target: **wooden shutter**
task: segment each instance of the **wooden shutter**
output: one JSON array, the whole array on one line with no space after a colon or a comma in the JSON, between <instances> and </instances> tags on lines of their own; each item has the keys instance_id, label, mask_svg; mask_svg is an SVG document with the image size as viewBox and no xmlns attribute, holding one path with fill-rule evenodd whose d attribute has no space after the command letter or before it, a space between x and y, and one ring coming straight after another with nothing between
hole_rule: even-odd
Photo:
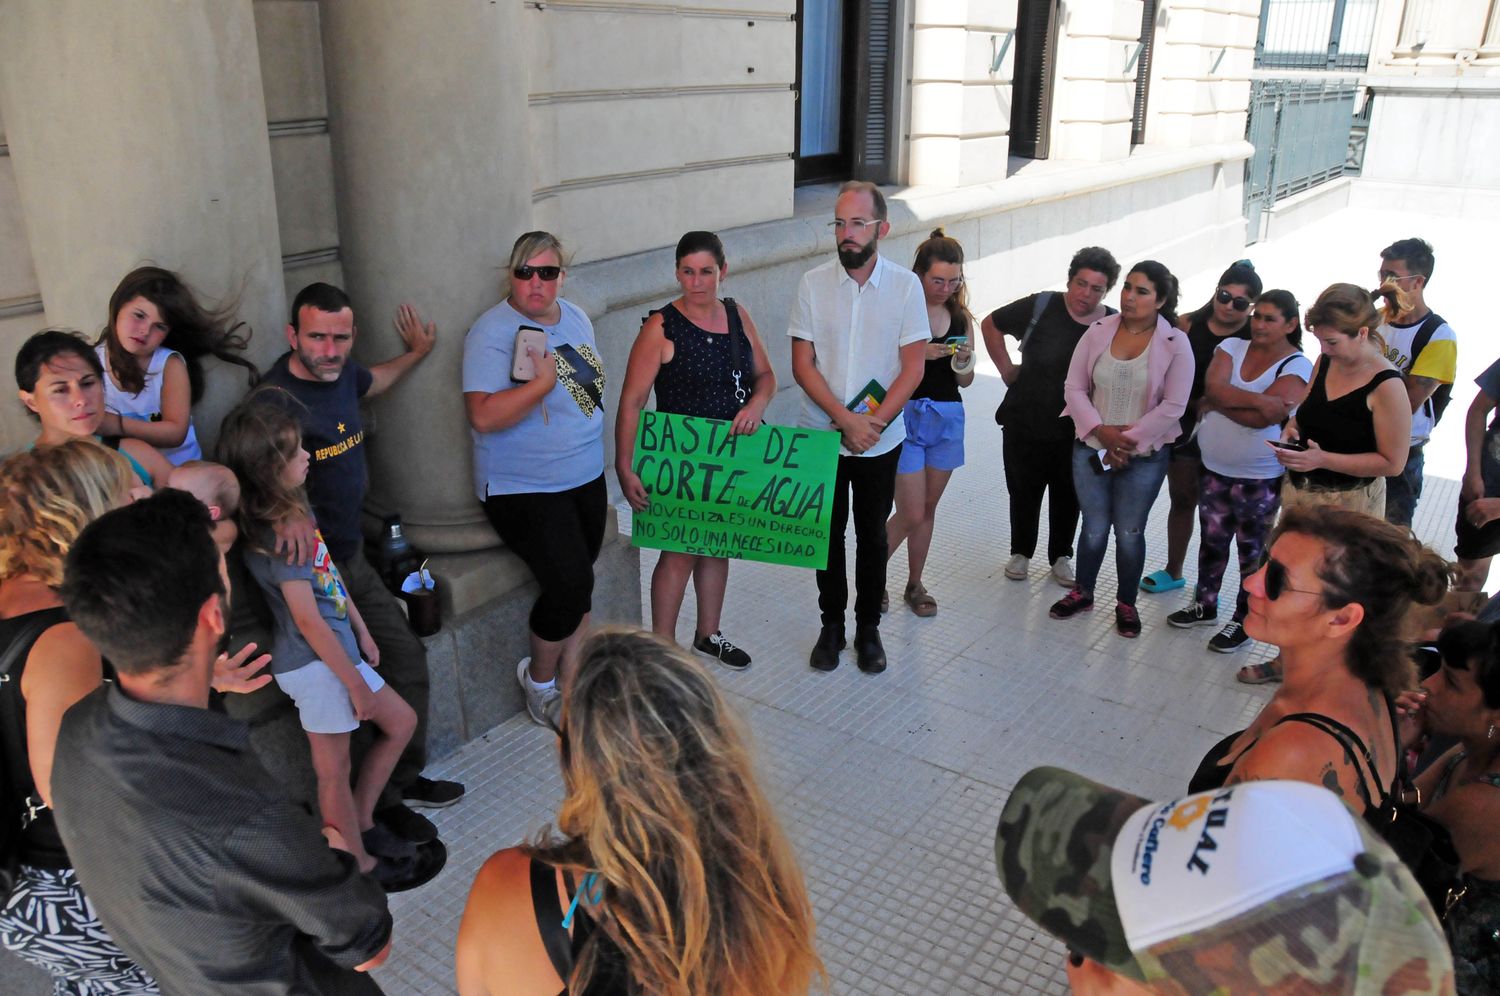
<instances>
[{"instance_id":1,"label":"wooden shutter","mask_svg":"<svg viewBox=\"0 0 1500 996\"><path fill-rule=\"evenodd\" d=\"M1145 142L1146 118L1156 18L1158 6L1157 0L1144 0L1140 42L1141 46L1135 68L1136 72L1135 89L1132 116L1132 128L1131 145L1139 145Z\"/></svg>"},{"instance_id":2,"label":"wooden shutter","mask_svg":"<svg viewBox=\"0 0 1500 996\"><path fill-rule=\"evenodd\" d=\"M852 178L882 183L892 182L895 163L894 148L894 110L897 103L899 26L896 21L898 0L862 0L853 6L858 20L857 44L849 55L858 61L852 110L854 121Z\"/></svg>"},{"instance_id":3,"label":"wooden shutter","mask_svg":"<svg viewBox=\"0 0 1500 996\"><path fill-rule=\"evenodd\" d=\"M1027 158L1044 159L1049 155L1051 103L1057 32L1057 0L1020 0L1017 13L1016 51L1012 83L1012 106L1010 140L1010 154Z\"/></svg>"}]
</instances>

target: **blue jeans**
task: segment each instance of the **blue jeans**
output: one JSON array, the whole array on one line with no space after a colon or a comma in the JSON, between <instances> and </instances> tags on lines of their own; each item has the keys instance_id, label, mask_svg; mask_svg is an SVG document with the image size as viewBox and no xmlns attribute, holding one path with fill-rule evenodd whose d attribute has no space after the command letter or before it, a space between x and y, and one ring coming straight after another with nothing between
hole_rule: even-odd
<instances>
[{"instance_id":1,"label":"blue jeans","mask_svg":"<svg viewBox=\"0 0 1500 996\"><path fill-rule=\"evenodd\" d=\"M1148 457L1135 457L1125 468L1099 473L1091 467L1089 459L1096 451L1083 444L1075 444L1073 452L1073 478L1082 516L1076 567L1076 585L1084 593L1092 595L1107 546L1111 527L1115 532L1118 585L1118 601L1127 605L1135 604L1145 559L1144 528L1167 473L1170 450L1165 447Z\"/></svg>"},{"instance_id":2,"label":"blue jeans","mask_svg":"<svg viewBox=\"0 0 1500 996\"><path fill-rule=\"evenodd\" d=\"M1422 446L1410 448L1407 461L1400 475L1386 478L1385 518L1393 524L1410 527L1414 515L1414 511L1422 492L1424 464L1424 451Z\"/></svg>"}]
</instances>

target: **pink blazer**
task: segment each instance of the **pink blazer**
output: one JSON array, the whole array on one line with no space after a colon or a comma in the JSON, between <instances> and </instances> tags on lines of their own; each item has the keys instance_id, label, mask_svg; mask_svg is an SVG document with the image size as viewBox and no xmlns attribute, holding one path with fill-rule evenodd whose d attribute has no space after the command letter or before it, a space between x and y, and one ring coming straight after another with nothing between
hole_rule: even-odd
<instances>
[{"instance_id":1,"label":"pink blazer","mask_svg":"<svg viewBox=\"0 0 1500 996\"><path fill-rule=\"evenodd\" d=\"M1148 358L1149 407L1143 416L1125 431L1125 436L1140 449L1158 449L1175 440L1180 434L1180 419L1185 410L1194 377L1194 359L1187 335L1159 315ZM1072 356L1064 387L1065 413L1073 419L1078 440L1083 440L1104 421L1090 400L1093 389L1092 371L1100 356L1108 349L1122 320L1117 313L1095 322L1082 337Z\"/></svg>"}]
</instances>

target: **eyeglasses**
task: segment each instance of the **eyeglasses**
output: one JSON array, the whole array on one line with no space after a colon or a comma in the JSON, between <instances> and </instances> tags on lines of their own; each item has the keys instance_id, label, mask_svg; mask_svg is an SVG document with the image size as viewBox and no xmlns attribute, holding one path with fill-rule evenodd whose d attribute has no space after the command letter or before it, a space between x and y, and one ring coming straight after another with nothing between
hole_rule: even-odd
<instances>
[{"instance_id":1,"label":"eyeglasses","mask_svg":"<svg viewBox=\"0 0 1500 996\"><path fill-rule=\"evenodd\" d=\"M514 278L521 281L529 281L536 275L546 282L556 281L564 270L561 266L540 266L522 265L512 270Z\"/></svg>"},{"instance_id":2,"label":"eyeglasses","mask_svg":"<svg viewBox=\"0 0 1500 996\"><path fill-rule=\"evenodd\" d=\"M964 278L961 276L948 279L933 277L928 278L930 283L936 288L943 289L955 290L963 284Z\"/></svg>"},{"instance_id":3,"label":"eyeglasses","mask_svg":"<svg viewBox=\"0 0 1500 996\"><path fill-rule=\"evenodd\" d=\"M1264 588L1267 599L1273 601L1279 599L1284 592L1295 592L1322 596L1323 592L1297 588L1287 585L1287 571L1284 564L1268 556L1264 563Z\"/></svg>"},{"instance_id":4,"label":"eyeglasses","mask_svg":"<svg viewBox=\"0 0 1500 996\"><path fill-rule=\"evenodd\" d=\"M828 224L828 227L836 231L841 230L852 231L858 233L862 233L872 227L877 226L881 223L879 219L836 219Z\"/></svg>"},{"instance_id":5,"label":"eyeglasses","mask_svg":"<svg viewBox=\"0 0 1500 996\"><path fill-rule=\"evenodd\" d=\"M1215 300L1220 304L1232 304L1235 311L1244 312L1249 309L1251 302L1247 297L1232 295L1227 290L1219 289L1215 295Z\"/></svg>"}]
</instances>

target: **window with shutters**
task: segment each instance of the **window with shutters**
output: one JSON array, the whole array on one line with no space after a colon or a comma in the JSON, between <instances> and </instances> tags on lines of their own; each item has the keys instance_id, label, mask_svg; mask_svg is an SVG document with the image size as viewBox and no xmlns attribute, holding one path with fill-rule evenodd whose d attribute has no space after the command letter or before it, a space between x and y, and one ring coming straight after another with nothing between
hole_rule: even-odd
<instances>
[{"instance_id":1,"label":"window with shutters","mask_svg":"<svg viewBox=\"0 0 1500 996\"><path fill-rule=\"evenodd\" d=\"M1045 160L1049 154L1053 78L1056 58L1058 23L1058 0L1020 0L1017 11L1016 48L1013 77L1009 151L1012 156Z\"/></svg>"},{"instance_id":2,"label":"window with shutters","mask_svg":"<svg viewBox=\"0 0 1500 996\"><path fill-rule=\"evenodd\" d=\"M1133 56L1135 78L1132 105L1132 124L1131 145L1139 145L1145 143L1148 98L1158 5L1158 0L1144 0L1140 40Z\"/></svg>"},{"instance_id":3,"label":"window with shutters","mask_svg":"<svg viewBox=\"0 0 1500 996\"><path fill-rule=\"evenodd\" d=\"M797 17L798 71L797 75L796 182L809 183L856 178L882 183L894 180L894 116L900 77L898 62L900 22L898 0L798 0Z\"/></svg>"}]
</instances>

